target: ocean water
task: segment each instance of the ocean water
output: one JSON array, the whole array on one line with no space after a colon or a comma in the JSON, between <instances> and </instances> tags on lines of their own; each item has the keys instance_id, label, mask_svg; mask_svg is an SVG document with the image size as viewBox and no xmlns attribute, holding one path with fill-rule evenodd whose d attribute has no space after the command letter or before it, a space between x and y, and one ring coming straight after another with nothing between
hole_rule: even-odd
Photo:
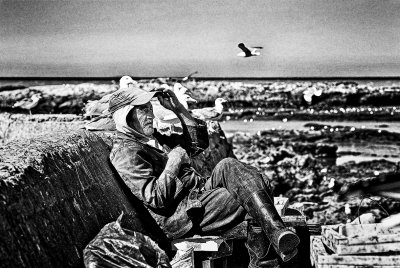
<instances>
[{"instance_id":1,"label":"ocean water","mask_svg":"<svg viewBox=\"0 0 400 268\"><path fill-rule=\"evenodd\" d=\"M377 86L385 86L400 85L400 77L392 78L389 78L286 78L225 78L194 78L198 81L214 81L237 82L253 83L284 82L291 83L311 81L312 82L355 82L359 84L369 84ZM43 78L21 78L17 77L13 78L0 78L0 91L3 87L12 86L23 86L27 87L32 86L53 85L62 84L77 84L84 83L109 84L118 83L119 77L89 78L59 78L55 77ZM140 77L136 77L133 79L139 80L143 79L146 80L152 78Z\"/></svg>"}]
</instances>

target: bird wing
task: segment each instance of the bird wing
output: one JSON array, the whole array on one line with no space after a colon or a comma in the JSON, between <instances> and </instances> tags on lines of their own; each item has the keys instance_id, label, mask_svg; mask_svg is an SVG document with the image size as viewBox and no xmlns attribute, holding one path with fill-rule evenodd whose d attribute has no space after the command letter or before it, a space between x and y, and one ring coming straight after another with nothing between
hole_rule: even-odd
<instances>
[{"instance_id":1,"label":"bird wing","mask_svg":"<svg viewBox=\"0 0 400 268\"><path fill-rule=\"evenodd\" d=\"M192 115L197 118L203 120L212 120L214 121L220 119L222 113L217 112L215 108L213 107L208 107L200 109L195 109L191 110Z\"/></svg>"},{"instance_id":2,"label":"bird wing","mask_svg":"<svg viewBox=\"0 0 400 268\"><path fill-rule=\"evenodd\" d=\"M87 124L85 125L85 129L90 130L99 130L97 131L105 130L112 131L116 130L115 122L114 121L110 115L103 115L105 116L101 116L94 119Z\"/></svg>"},{"instance_id":3,"label":"bird wing","mask_svg":"<svg viewBox=\"0 0 400 268\"><path fill-rule=\"evenodd\" d=\"M98 101L101 103L108 103L111 97L112 95L113 97L113 93L105 95Z\"/></svg>"},{"instance_id":4,"label":"bird wing","mask_svg":"<svg viewBox=\"0 0 400 268\"><path fill-rule=\"evenodd\" d=\"M22 100L15 103L12 107L14 108L21 107L25 105L27 104L25 103L29 103L30 99L26 98Z\"/></svg>"},{"instance_id":5,"label":"bird wing","mask_svg":"<svg viewBox=\"0 0 400 268\"><path fill-rule=\"evenodd\" d=\"M153 107L153 113L155 117L156 118L166 123L174 123L178 120L179 122L179 120L174 112L171 111L162 106L158 100L152 100L151 103Z\"/></svg>"},{"instance_id":6,"label":"bird wing","mask_svg":"<svg viewBox=\"0 0 400 268\"><path fill-rule=\"evenodd\" d=\"M104 113L104 111L108 109L109 107L109 103L107 102L93 101L89 101L85 106L84 108L85 112L84 116L100 115Z\"/></svg>"},{"instance_id":7,"label":"bird wing","mask_svg":"<svg viewBox=\"0 0 400 268\"><path fill-rule=\"evenodd\" d=\"M248 57L252 56L252 54L250 50L242 43L238 44L238 47L244 52L246 57Z\"/></svg>"}]
</instances>

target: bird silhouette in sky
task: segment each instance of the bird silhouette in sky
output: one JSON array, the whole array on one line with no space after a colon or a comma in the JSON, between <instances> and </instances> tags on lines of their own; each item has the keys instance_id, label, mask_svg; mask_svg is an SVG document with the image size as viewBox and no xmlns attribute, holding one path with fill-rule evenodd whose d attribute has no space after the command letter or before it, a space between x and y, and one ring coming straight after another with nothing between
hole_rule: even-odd
<instances>
[{"instance_id":1,"label":"bird silhouette in sky","mask_svg":"<svg viewBox=\"0 0 400 268\"><path fill-rule=\"evenodd\" d=\"M238 53L237 56L244 57L248 57L257 56L261 55L260 49L263 49L263 47L251 47L247 48L243 43L239 43L238 46L242 51L243 52Z\"/></svg>"},{"instance_id":2,"label":"bird silhouette in sky","mask_svg":"<svg viewBox=\"0 0 400 268\"><path fill-rule=\"evenodd\" d=\"M19 108L27 110L29 110L30 115L32 115L31 110L37 106L41 98L41 94L36 93L31 96L31 98L26 98L22 100L15 103L12 107L15 108Z\"/></svg>"}]
</instances>

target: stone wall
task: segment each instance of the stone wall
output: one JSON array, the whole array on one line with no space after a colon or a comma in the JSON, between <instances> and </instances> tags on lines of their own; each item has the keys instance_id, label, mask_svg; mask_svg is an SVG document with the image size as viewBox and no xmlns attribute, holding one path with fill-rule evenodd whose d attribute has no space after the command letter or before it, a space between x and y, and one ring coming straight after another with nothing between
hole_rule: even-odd
<instances>
[{"instance_id":1,"label":"stone wall","mask_svg":"<svg viewBox=\"0 0 400 268\"><path fill-rule=\"evenodd\" d=\"M79 132L68 135L58 134L34 140L9 144L0 149L0 216L0 267L83 267L82 250L104 225L116 219L123 211L141 215L135 223L138 230L153 233L154 223L148 220L129 194L121 183L110 166L108 158L110 147L107 138L85 132ZM164 238L157 233L159 239Z\"/></svg>"},{"instance_id":2,"label":"stone wall","mask_svg":"<svg viewBox=\"0 0 400 268\"><path fill-rule=\"evenodd\" d=\"M108 158L111 147L111 140L104 134L79 131L71 134L57 133L32 140L14 142L0 148L0 267L83 267L82 254L83 249L105 224L115 220L123 212L128 213L133 219L133 228L151 237L163 247L169 242L140 204L124 185L110 164ZM210 147L193 162L198 169L203 168L207 175L221 158L233 155L231 147L226 141L224 133L220 130L210 135Z\"/></svg>"}]
</instances>

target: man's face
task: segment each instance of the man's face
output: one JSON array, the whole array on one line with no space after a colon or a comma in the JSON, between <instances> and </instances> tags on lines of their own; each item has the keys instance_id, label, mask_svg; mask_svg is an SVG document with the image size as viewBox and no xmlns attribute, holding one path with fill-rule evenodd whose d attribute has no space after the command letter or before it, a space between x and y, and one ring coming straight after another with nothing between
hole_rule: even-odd
<instances>
[{"instance_id":1,"label":"man's face","mask_svg":"<svg viewBox=\"0 0 400 268\"><path fill-rule=\"evenodd\" d=\"M150 102L148 103L143 105L137 106L134 107L129 113L127 117L127 124L131 127L138 131L138 132L147 136L151 136L152 135L154 131L153 126L153 121L154 117L153 110L151 103Z\"/></svg>"}]
</instances>

